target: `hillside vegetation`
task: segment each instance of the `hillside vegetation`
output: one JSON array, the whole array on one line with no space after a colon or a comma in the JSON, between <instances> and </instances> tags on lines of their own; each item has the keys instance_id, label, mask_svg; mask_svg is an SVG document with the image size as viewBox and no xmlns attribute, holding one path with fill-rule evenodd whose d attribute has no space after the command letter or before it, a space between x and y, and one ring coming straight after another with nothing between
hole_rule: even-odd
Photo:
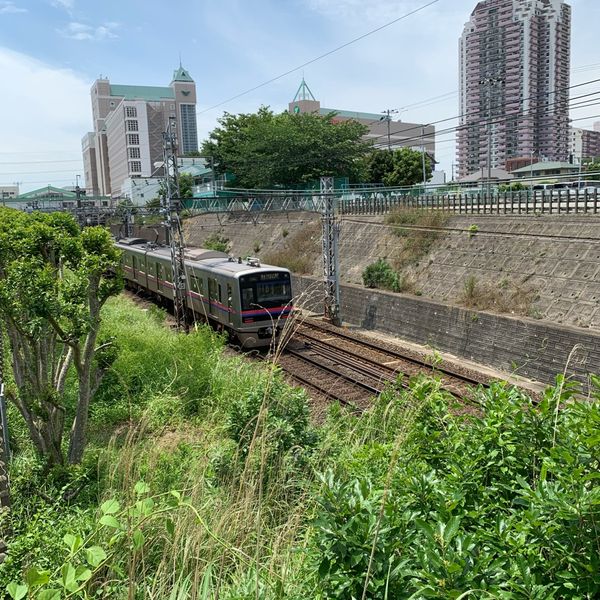
<instances>
[{"instance_id":1,"label":"hillside vegetation","mask_svg":"<svg viewBox=\"0 0 600 600\"><path fill-rule=\"evenodd\" d=\"M576 400L572 385L562 380L546 392L540 404L502 383L474 392L479 409L464 411L433 377L391 386L366 414L351 415L334 405L323 424L312 424L305 392L287 386L273 366L260 367L223 354L223 340L205 326L185 337L169 330L159 309L142 310L123 296L108 301L103 311L102 335L111 335L118 353L98 391L90 417L89 445L82 465L45 471L30 446L25 428L14 411L10 414L14 451L11 472L13 510L2 526L12 528L8 558L0 568L0 587L12 598L57 599L61 598L160 599L320 599L597 598L600 593L599 538L600 508L599 463L600 397Z\"/></svg>"}]
</instances>

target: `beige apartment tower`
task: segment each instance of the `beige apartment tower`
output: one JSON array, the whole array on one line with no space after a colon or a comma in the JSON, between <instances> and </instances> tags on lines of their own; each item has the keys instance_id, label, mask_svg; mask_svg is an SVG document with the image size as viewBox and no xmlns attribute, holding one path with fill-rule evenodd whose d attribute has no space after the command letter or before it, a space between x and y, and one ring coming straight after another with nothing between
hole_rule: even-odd
<instances>
[{"instance_id":1,"label":"beige apartment tower","mask_svg":"<svg viewBox=\"0 0 600 600\"><path fill-rule=\"evenodd\" d=\"M477 3L459 41L460 125L458 129L458 153L459 175L463 177L486 168L503 168L516 159L563 161L568 159L571 7L562 0L482 0Z\"/></svg>"},{"instance_id":2,"label":"beige apartment tower","mask_svg":"<svg viewBox=\"0 0 600 600\"><path fill-rule=\"evenodd\" d=\"M176 118L179 154L184 155L198 150L196 111L196 86L189 73L181 65L174 73L171 84L167 87L123 85L111 84L108 79L99 79L94 82L91 91L93 126L94 131L86 134L82 141L86 194L120 197L122 184L129 178L151 177L162 174L161 168L153 166L162 160L162 137L170 118Z\"/></svg>"}]
</instances>

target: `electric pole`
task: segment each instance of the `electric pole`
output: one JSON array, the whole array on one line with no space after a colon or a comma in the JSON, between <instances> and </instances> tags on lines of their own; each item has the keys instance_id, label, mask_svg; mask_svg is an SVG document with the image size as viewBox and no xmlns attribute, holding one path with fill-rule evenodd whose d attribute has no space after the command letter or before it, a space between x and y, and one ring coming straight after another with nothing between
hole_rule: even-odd
<instances>
[{"instance_id":1,"label":"electric pole","mask_svg":"<svg viewBox=\"0 0 600 600\"><path fill-rule=\"evenodd\" d=\"M77 208L81 208L81 190L79 185L79 181L80 175L76 173L76 189L75 187L76 195L76 202Z\"/></svg>"},{"instance_id":2,"label":"electric pole","mask_svg":"<svg viewBox=\"0 0 600 600\"><path fill-rule=\"evenodd\" d=\"M493 86L504 84L504 79L501 77L486 77L480 80L479 84L485 88L485 98L487 106L486 116L487 120L487 177L486 194L488 199L490 198L491 192L492 146L492 108L492 90Z\"/></svg>"},{"instance_id":3,"label":"electric pole","mask_svg":"<svg viewBox=\"0 0 600 600\"><path fill-rule=\"evenodd\" d=\"M338 244L340 227L335 215L335 208L336 200L334 194L334 177L321 177L320 182L321 193L323 200L322 222L323 230L323 261L325 292L325 316L336 326L341 326L340 309L339 270Z\"/></svg>"},{"instance_id":4,"label":"electric pole","mask_svg":"<svg viewBox=\"0 0 600 600\"><path fill-rule=\"evenodd\" d=\"M397 114L399 111L396 109L387 109L382 111L385 116L380 119L386 119L387 125L388 151L391 151L391 133L390 129L391 117L392 114Z\"/></svg>"},{"instance_id":5,"label":"electric pole","mask_svg":"<svg viewBox=\"0 0 600 600\"><path fill-rule=\"evenodd\" d=\"M423 188L424 188L423 192L425 195L425 189L427 181L426 170L425 151L426 153L425 140L425 126L423 126L422 129L422 160L423 182Z\"/></svg>"},{"instance_id":6,"label":"electric pole","mask_svg":"<svg viewBox=\"0 0 600 600\"><path fill-rule=\"evenodd\" d=\"M170 117L167 129L163 134L163 150L165 185L165 193L162 199L162 211L164 218L164 223L170 244L174 311L177 327L189 333L189 324L187 316L186 296L187 290L185 268L184 240L179 216L180 206L180 197L177 158L177 150L176 123L175 118Z\"/></svg>"}]
</instances>

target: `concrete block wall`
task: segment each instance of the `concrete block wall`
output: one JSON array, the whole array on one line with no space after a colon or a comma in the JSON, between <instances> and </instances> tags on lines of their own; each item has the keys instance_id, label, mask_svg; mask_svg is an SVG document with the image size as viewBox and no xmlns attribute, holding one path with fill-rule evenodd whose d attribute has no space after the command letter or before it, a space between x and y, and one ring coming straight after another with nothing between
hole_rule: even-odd
<instances>
[{"instance_id":1,"label":"concrete block wall","mask_svg":"<svg viewBox=\"0 0 600 600\"><path fill-rule=\"evenodd\" d=\"M412 342L432 347L486 365L548 384L552 383L556 375L566 370L568 375L585 384L589 374L600 374L600 335L580 329L531 319L501 316L485 312L478 312L421 298L367 289L354 285L342 285L341 290L341 311L345 322L367 329L389 333ZM293 277L294 293L306 307L322 313L322 285L317 279L309 277Z\"/></svg>"},{"instance_id":2,"label":"concrete block wall","mask_svg":"<svg viewBox=\"0 0 600 600\"><path fill-rule=\"evenodd\" d=\"M580 216L475 216L453 217L448 227L464 230L475 224L480 231L473 236L457 232L447 234L437 241L423 264L411 269L418 288L425 296L439 301L456 303L463 291L466 278L473 275L479 282L495 285L509 280L532 291L537 298L532 307L534 314L538 317L555 323L600 329L600 219L594 215Z\"/></svg>"},{"instance_id":3,"label":"concrete block wall","mask_svg":"<svg viewBox=\"0 0 600 600\"><path fill-rule=\"evenodd\" d=\"M222 235L230 241L230 252L236 256L244 256L248 255L262 257L267 254L284 248L286 243L295 232L312 223L320 222L319 216L310 213L244 214L237 215L221 215L209 214L185 220L183 224L186 242L191 245L201 247L205 240L212 235L217 234ZM322 242L318 239L314 241L319 248Z\"/></svg>"},{"instance_id":4,"label":"concrete block wall","mask_svg":"<svg viewBox=\"0 0 600 600\"><path fill-rule=\"evenodd\" d=\"M532 305L530 316L556 323L600 331L600 215L465 215L451 217L447 225L449 230L436 240L428 254L403 272L413 281L413 288L424 297L440 302L460 306L466 280L472 275L480 285L499 286L507 282L522 288L537 298ZM231 252L236 255L256 254L260 257L282 250L296 232L319 223L320 216L310 213L291 213L274 215L206 215L184 221L186 239L193 245L201 245L211 233L220 232L231 241ZM342 281L354 284L362 284L361 274L366 267L380 258L391 258L401 242L391 229L384 227L384 217L346 217L342 224L340 240L340 269ZM315 239L315 253L311 275L319 276L322 268L319 255L320 239ZM466 231L475 224L479 231L471 237Z\"/></svg>"}]
</instances>

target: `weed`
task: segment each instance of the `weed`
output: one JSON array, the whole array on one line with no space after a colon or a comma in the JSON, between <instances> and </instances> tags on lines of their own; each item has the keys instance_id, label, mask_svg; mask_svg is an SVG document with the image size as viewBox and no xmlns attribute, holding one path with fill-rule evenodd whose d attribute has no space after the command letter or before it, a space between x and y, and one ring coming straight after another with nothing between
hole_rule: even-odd
<instances>
[{"instance_id":1,"label":"weed","mask_svg":"<svg viewBox=\"0 0 600 600\"><path fill-rule=\"evenodd\" d=\"M477 224L471 224L468 228L469 237L471 238L472 237L479 231L479 228Z\"/></svg>"},{"instance_id":2,"label":"weed","mask_svg":"<svg viewBox=\"0 0 600 600\"><path fill-rule=\"evenodd\" d=\"M282 237L285 238L289 235L289 231L288 230L284 228L282 231Z\"/></svg>"},{"instance_id":3,"label":"weed","mask_svg":"<svg viewBox=\"0 0 600 600\"><path fill-rule=\"evenodd\" d=\"M393 267L399 271L408 265L416 263L421 258L428 253L433 243L441 234L441 230L446 224L449 218L447 214L442 211L427 211L415 209L398 209L387 216L385 222L389 225L395 226L394 233L402 239L402 244L396 249L392 258Z\"/></svg>"},{"instance_id":4,"label":"weed","mask_svg":"<svg viewBox=\"0 0 600 600\"><path fill-rule=\"evenodd\" d=\"M288 237L284 236L286 239L285 249L278 251L272 251L264 255L264 262L287 268L291 271L300 274L311 274L321 254L321 231L320 222L310 223Z\"/></svg>"},{"instance_id":5,"label":"weed","mask_svg":"<svg viewBox=\"0 0 600 600\"><path fill-rule=\"evenodd\" d=\"M260 251L262 247L261 241L255 240L253 244L253 249L254 253L258 254Z\"/></svg>"},{"instance_id":6,"label":"weed","mask_svg":"<svg viewBox=\"0 0 600 600\"><path fill-rule=\"evenodd\" d=\"M204 240L203 244L202 244L204 248L217 251L223 252L227 252L230 244L230 240L218 233L213 233L208 237Z\"/></svg>"},{"instance_id":7,"label":"weed","mask_svg":"<svg viewBox=\"0 0 600 600\"><path fill-rule=\"evenodd\" d=\"M470 276L464 281L463 291L459 299L460 303L467 307L482 310L489 310L499 313L507 313L528 316L534 311L533 304L539 296L534 289L526 285L526 281L516 282L505 277L497 284L490 282L480 283L474 276Z\"/></svg>"},{"instance_id":8,"label":"weed","mask_svg":"<svg viewBox=\"0 0 600 600\"><path fill-rule=\"evenodd\" d=\"M400 274L394 271L390 264L385 259L379 259L378 261L366 267L362 274L363 282L366 287L385 289L395 292L401 292L403 288L402 278Z\"/></svg>"},{"instance_id":9,"label":"weed","mask_svg":"<svg viewBox=\"0 0 600 600\"><path fill-rule=\"evenodd\" d=\"M473 306L476 302L478 289L477 280L476 276L470 275L465 281L463 286L463 290L462 301L466 306Z\"/></svg>"}]
</instances>

